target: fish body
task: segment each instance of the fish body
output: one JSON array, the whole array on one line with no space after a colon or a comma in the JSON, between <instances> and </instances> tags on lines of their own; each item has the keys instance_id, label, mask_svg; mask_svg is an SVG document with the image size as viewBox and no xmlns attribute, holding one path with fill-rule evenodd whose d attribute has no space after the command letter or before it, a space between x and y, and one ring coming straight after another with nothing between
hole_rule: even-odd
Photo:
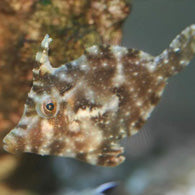
<instances>
[{"instance_id":1,"label":"fish body","mask_svg":"<svg viewBox=\"0 0 195 195\"><path fill-rule=\"evenodd\" d=\"M70 157L78 159L94 165L105 166L116 166L123 162L126 158L122 155L123 149L119 143L122 138L133 135L141 128L148 118L160 99L168 78L180 71L189 64L195 53L195 25L191 25L181 32L171 43L168 49L164 50L159 56L154 57L147 53L134 49L128 49L124 47L104 45L99 46L95 45L86 49L83 55L77 59L63 65L58 68L53 68L49 60L48 53L49 45L52 40L47 34L42 42L43 51L37 53L36 60L41 64L33 69L33 85L29 93L25 104L23 116L16 127L4 138L4 149L11 153L26 152L30 152L43 155L53 155Z\"/></svg>"}]
</instances>

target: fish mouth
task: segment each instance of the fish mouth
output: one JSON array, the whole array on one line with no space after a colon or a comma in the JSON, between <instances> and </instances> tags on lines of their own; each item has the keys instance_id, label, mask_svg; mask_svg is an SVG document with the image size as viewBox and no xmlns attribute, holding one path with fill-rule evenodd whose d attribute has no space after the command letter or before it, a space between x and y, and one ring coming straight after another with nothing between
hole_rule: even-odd
<instances>
[{"instance_id":1,"label":"fish mouth","mask_svg":"<svg viewBox=\"0 0 195 195\"><path fill-rule=\"evenodd\" d=\"M14 154L23 152L24 146L23 137L17 134L18 130L19 129L14 129L9 132L11 133L9 133L4 137L3 142L3 149L8 152Z\"/></svg>"},{"instance_id":2,"label":"fish mouth","mask_svg":"<svg viewBox=\"0 0 195 195\"><path fill-rule=\"evenodd\" d=\"M26 142L28 135L34 128L38 119L39 118L30 118L22 117L18 124L4 137L3 142L3 149L8 152L14 154L25 152L30 152L30 150L27 146L26 148Z\"/></svg>"}]
</instances>

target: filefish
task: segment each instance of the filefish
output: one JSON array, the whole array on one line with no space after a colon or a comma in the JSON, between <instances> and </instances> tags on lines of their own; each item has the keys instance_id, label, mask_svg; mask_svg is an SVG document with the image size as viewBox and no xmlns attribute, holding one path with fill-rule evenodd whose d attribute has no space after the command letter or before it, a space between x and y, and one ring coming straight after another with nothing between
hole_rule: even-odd
<instances>
[{"instance_id":1,"label":"filefish","mask_svg":"<svg viewBox=\"0 0 195 195\"><path fill-rule=\"evenodd\" d=\"M88 163L99 166L116 166L123 162L125 158L122 154L125 150L120 145L119 141L125 137L134 135L144 124L159 101L169 78L179 72L188 65L195 53L195 23L182 31L160 55L154 57L145 52L134 49L129 49L120 46L102 45L95 45L86 49L83 55L77 59L62 65L57 68L52 67L48 55L49 45L52 40L47 34L41 44L43 51L37 53L36 60L39 62L33 70L33 85L28 95L24 108L23 115L17 125L4 139L4 149L11 153L28 152L43 155L52 155L75 158Z\"/></svg>"}]
</instances>

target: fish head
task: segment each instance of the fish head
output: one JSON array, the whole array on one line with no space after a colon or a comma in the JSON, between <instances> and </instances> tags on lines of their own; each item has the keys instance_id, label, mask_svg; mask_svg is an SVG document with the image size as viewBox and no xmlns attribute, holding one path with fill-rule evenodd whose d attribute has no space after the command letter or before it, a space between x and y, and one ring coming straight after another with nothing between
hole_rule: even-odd
<instances>
[{"instance_id":1,"label":"fish head","mask_svg":"<svg viewBox=\"0 0 195 195\"><path fill-rule=\"evenodd\" d=\"M45 37L41 45L46 49L43 52L37 54L36 58L41 64L41 65L33 69L33 84L26 101L23 114L20 120L14 129L11 130L6 136L3 141L5 150L11 153L18 153L25 152L34 153L42 155L53 155L77 158L85 161L83 154L92 153L97 150L101 146L103 139L103 133L97 125L95 126L90 117L93 116L99 116L99 110L95 111L91 113L91 108L96 105L91 104L82 96L87 89L84 80L84 71L86 75L87 68L85 63L86 59L84 56L75 61L68 63L57 68L53 68L48 57L47 52L49 37ZM88 158L91 163L94 163L92 156ZM88 93L89 99L91 94L92 93ZM82 66L79 70L78 66Z\"/></svg>"},{"instance_id":2,"label":"fish head","mask_svg":"<svg viewBox=\"0 0 195 195\"><path fill-rule=\"evenodd\" d=\"M37 53L37 58L41 64L41 65L33 69L33 84L31 89L26 100L24 107L24 111L22 116L15 128L11 130L9 134L3 139L4 145L4 149L10 153L29 152L37 153L43 155L53 153L53 151L60 151L65 148L65 143L63 139L66 135L68 122L67 113L67 107L68 101L70 101L73 95L69 94L67 99L66 92L73 88L74 82L74 78L67 72L71 72L67 68L67 66L61 66L60 69L52 67L49 61L46 50L41 53ZM48 47L49 37L45 37L45 43L42 42L42 46L44 43L46 49ZM72 104L69 102L69 108Z\"/></svg>"}]
</instances>

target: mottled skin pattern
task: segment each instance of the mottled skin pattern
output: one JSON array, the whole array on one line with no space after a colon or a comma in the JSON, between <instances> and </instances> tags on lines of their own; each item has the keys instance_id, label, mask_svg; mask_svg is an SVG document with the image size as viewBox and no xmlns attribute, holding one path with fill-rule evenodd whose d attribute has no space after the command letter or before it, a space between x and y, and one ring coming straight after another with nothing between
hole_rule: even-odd
<instances>
[{"instance_id":1,"label":"mottled skin pattern","mask_svg":"<svg viewBox=\"0 0 195 195\"><path fill-rule=\"evenodd\" d=\"M29 94L26 102L23 116L18 124L4 139L4 149L12 153L23 152L31 152L43 155L53 155L73 157L91 164L105 166L115 166L123 162L125 157L121 155L123 148L119 145L118 141L124 137L133 135L141 128L158 102L169 77L175 74L184 68L191 60L195 52L195 25L188 27L179 35L174 39L168 48L161 55L154 57L144 52L133 49L128 49L118 46L93 46L87 49L81 57L57 68L53 68L50 63L47 55L51 39L47 34L42 42L43 52L37 53L36 59L41 65L33 69L33 86Z\"/></svg>"}]
</instances>

